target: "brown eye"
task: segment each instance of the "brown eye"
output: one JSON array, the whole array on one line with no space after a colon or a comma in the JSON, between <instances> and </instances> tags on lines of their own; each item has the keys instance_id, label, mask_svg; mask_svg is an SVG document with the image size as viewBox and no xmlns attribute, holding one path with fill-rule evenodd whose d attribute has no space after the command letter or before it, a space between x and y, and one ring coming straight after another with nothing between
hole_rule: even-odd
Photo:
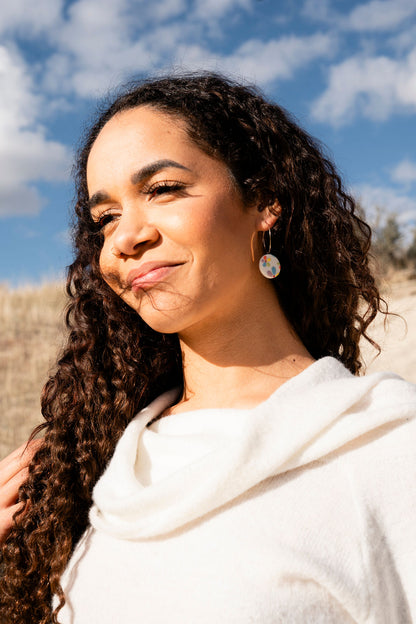
<instances>
[{"instance_id":1,"label":"brown eye","mask_svg":"<svg viewBox=\"0 0 416 624\"><path fill-rule=\"evenodd\" d=\"M176 182L162 182L155 185L150 188L147 193L151 199L160 195L168 193L174 193L184 189L184 185L180 183Z\"/></svg>"},{"instance_id":2,"label":"brown eye","mask_svg":"<svg viewBox=\"0 0 416 624\"><path fill-rule=\"evenodd\" d=\"M103 228L114 220L115 215L111 213L104 213L96 220L95 221L95 225L97 229L98 230L102 230Z\"/></svg>"},{"instance_id":3,"label":"brown eye","mask_svg":"<svg viewBox=\"0 0 416 624\"><path fill-rule=\"evenodd\" d=\"M104 215L99 219L98 224L101 229L103 227L113 220L113 215Z\"/></svg>"}]
</instances>

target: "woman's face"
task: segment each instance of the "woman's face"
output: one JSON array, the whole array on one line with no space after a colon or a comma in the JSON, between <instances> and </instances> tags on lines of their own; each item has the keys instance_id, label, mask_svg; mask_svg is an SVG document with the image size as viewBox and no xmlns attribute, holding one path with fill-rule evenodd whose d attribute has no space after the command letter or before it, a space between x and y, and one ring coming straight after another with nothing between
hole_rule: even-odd
<instances>
[{"instance_id":1,"label":"woman's face","mask_svg":"<svg viewBox=\"0 0 416 624\"><path fill-rule=\"evenodd\" d=\"M254 207L245 208L228 169L223 163L207 155L189 138L181 121L149 107L142 106L117 114L102 129L91 150L87 165L87 179L92 217L100 226L104 239L100 260L103 277L113 290L129 305L136 310L148 325L160 332L184 332L193 327L223 320L225 315L235 314L265 281L258 272L257 261L261 253L256 232L267 227L263 222L266 216ZM256 259L253 263L251 248L253 236Z\"/></svg>"}]
</instances>

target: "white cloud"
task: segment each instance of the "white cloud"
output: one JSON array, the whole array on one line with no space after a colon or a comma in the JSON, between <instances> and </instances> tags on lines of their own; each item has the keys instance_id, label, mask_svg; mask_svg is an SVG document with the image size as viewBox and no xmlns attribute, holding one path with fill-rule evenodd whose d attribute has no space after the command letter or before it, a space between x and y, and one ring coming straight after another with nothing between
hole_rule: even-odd
<instances>
[{"instance_id":1,"label":"white cloud","mask_svg":"<svg viewBox=\"0 0 416 624\"><path fill-rule=\"evenodd\" d=\"M31 38L46 32L51 28L56 26L59 21L64 4L63 0L31 0L13 0L0 2L0 33L6 33L17 32Z\"/></svg>"},{"instance_id":2,"label":"white cloud","mask_svg":"<svg viewBox=\"0 0 416 624\"><path fill-rule=\"evenodd\" d=\"M330 0L305 0L304 4L302 8L302 14L307 18L315 20L324 22L331 21L332 17L332 13L331 9Z\"/></svg>"},{"instance_id":3,"label":"white cloud","mask_svg":"<svg viewBox=\"0 0 416 624\"><path fill-rule=\"evenodd\" d=\"M359 198L367 214L370 221L374 220L378 209L381 209L383 215L387 216L392 213L397 214L398 222L404 226L416 222L416 198L410 196L404 193L387 186L374 186L367 184L363 184L353 188L353 194Z\"/></svg>"},{"instance_id":4,"label":"white cloud","mask_svg":"<svg viewBox=\"0 0 416 624\"><path fill-rule=\"evenodd\" d=\"M372 0L370 2L356 6L351 12L343 24L344 28L359 31L388 31L397 27L413 15L416 14L416 5L414 0Z\"/></svg>"},{"instance_id":5,"label":"white cloud","mask_svg":"<svg viewBox=\"0 0 416 624\"><path fill-rule=\"evenodd\" d=\"M46 61L43 77L43 87L55 95L74 92L81 97L95 97L132 74L155 72L164 67L168 69L175 67L186 69L207 68L240 75L264 84L272 82L277 79L291 77L294 71L316 59L330 56L336 47L334 36L319 33L307 37L289 36L267 41L250 39L225 56L211 50L212 29L218 37L224 16L252 9L252 0L216 0L212 2L197 2L190 5L188 12L183 0L163 0L157 11L167 10L164 18L159 20L143 0L79 0L70 7L66 21L51 35L56 52ZM169 14L173 16L173 20L165 19ZM180 20L174 18L182 13Z\"/></svg>"},{"instance_id":6,"label":"white cloud","mask_svg":"<svg viewBox=\"0 0 416 624\"><path fill-rule=\"evenodd\" d=\"M160 0L157 2L150 4L153 17L156 22L161 21L165 21L170 20L175 17L183 13L187 10L187 4L186 0Z\"/></svg>"},{"instance_id":7,"label":"white cloud","mask_svg":"<svg viewBox=\"0 0 416 624\"><path fill-rule=\"evenodd\" d=\"M1 108L0 121L0 136L4 136L12 128L18 123L21 127L27 125L32 119L34 114L39 106L39 100L31 91L31 80L27 72L24 62L16 51L0 45L0 90L1 94L0 103Z\"/></svg>"},{"instance_id":8,"label":"white cloud","mask_svg":"<svg viewBox=\"0 0 416 624\"><path fill-rule=\"evenodd\" d=\"M406 159L397 164L391 172L391 178L396 182L406 184L410 184L416 181L416 163Z\"/></svg>"},{"instance_id":9,"label":"white cloud","mask_svg":"<svg viewBox=\"0 0 416 624\"><path fill-rule=\"evenodd\" d=\"M280 79L287 79L293 76L294 72L301 67L306 65L318 58L330 56L334 49L334 40L331 36L318 34L310 37L284 37L267 41L251 40L247 41L229 55L222 56L211 52L206 48L198 45L188 45L178 46L175 51L175 64L185 70L207 69L221 72L228 75L239 76L244 80L249 80L261 85L266 85Z\"/></svg>"},{"instance_id":10,"label":"white cloud","mask_svg":"<svg viewBox=\"0 0 416 624\"><path fill-rule=\"evenodd\" d=\"M2 163L0 170L0 215L35 214L41 209L42 199L33 185L34 180L64 180L68 174L69 153L66 147L55 141L47 140L45 129L38 121L42 105L41 97L35 95L32 80L22 59L16 51L0 45L0 91L2 95L0 102L0 159Z\"/></svg>"},{"instance_id":11,"label":"white cloud","mask_svg":"<svg viewBox=\"0 0 416 624\"><path fill-rule=\"evenodd\" d=\"M416 5L414 0L371 0L365 3L359 3L348 13L341 13L330 0L305 0L301 13L308 19L328 24L340 30L367 33L377 33L395 30L416 14Z\"/></svg>"},{"instance_id":12,"label":"white cloud","mask_svg":"<svg viewBox=\"0 0 416 624\"><path fill-rule=\"evenodd\" d=\"M55 141L46 140L44 129L40 126L34 131L25 130L15 127L13 131L8 133L6 146L3 144L0 148L4 155L0 179L16 185L35 180L58 181L65 180L68 176L68 152L66 147Z\"/></svg>"},{"instance_id":13,"label":"white cloud","mask_svg":"<svg viewBox=\"0 0 416 624\"><path fill-rule=\"evenodd\" d=\"M393 34L387 41L389 46L398 53L401 54L413 49L415 45L416 39L416 25L410 20L408 25L404 26L398 31Z\"/></svg>"},{"instance_id":14,"label":"white cloud","mask_svg":"<svg viewBox=\"0 0 416 624\"><path fill-rule=\"evenodd\" d=\"M2 179L0 179L0 218L5 217L27 215L35 215L39 213L43 206L43 201L38 191L34 187L24 186L9 185Z\"/></svg>"},{"instance_id":15,"label":"white cloud","mask_svg":"<svg viewBox=\"0 0 416 624\"><path fill-rule=\"evenodd\" d=\"M405 58L398 60L383 56L356 56L348 59L337 65L331 67L329 71L329 83L327 88L324 92L312 105L312 114L315 119L338 126L345 124L358 115L375 120L386 120L391 113L399 111L406 112L416 112L416 47Z\"/></svg>"},{"instance_id":16,"label":"white cloud","mask_svg":"<svg viewBox=\"0 0 416 624\"><path fill-rule=\"evenodd\" d=\"M233 54L222 59L221 65L226 71L241 75L262 84L270 83L278 79L286 79L291 77L295 70L312 62L318 58L324 58L332 55L335 45L334 38L328 35L318 34L307 37L288 36L264 42L259 40L250 40L241 45Z\"/></svg>"},{"instance_id":17,"label":"white cloud","mask_svg":"<svg viewBox=\"0 0 416 624\"><path fill-rule=\"evenodd\" d=\"M185 28L180 29L176 23L168 28L150 21L150 10L148 4L142 0L79 0L70 6L66 20L51 36L55 51L46 62L43 83L44 88L54 94L65 93L69 94L74 93L82 97L96 97L131 73L148 72L160 65L165 55L172 55L172 48L177 42L179 37L185 33ZM166 9L168 15L183 10L183 4L176 0L164 0L163 5ZM151 19L157 20L154 14ZM159 6L158 11L164 7Z\"/></svg>"},{"instance_id":18,"label":"white cloud","mask_svg":"<svg viewBox=\"0 0 416 624\"><path fill-rule=\"evenodd\" d=\"M221 18L232 11L236 11L240 9L249 10L252 6L252 0L196 0L194 6L193 15L197 18L205 20L205 18L209 20L214 18L216 19Z\"/></svg>"}]
</instances>

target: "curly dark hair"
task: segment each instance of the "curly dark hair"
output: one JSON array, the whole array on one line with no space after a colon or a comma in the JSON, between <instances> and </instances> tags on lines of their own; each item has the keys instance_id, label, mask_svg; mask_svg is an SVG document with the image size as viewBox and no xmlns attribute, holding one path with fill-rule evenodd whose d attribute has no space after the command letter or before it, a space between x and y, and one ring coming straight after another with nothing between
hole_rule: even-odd
<instances>
[{"instance_id":1,"label":"curly dark hair","mask_svg":"<svg viewBox=\"0 0 416 624\"><path fill-rule=\"evenodd\" d=\"M341 361L355 375L361 370L359 340L366 335L367 328L383 305L369 265L370 229L358 214L353 198L348 195L335 168L321 148L280 106L266 100L256 88L239 84L213 73L172 76L131 83L99 112L99 116L87 133L78 155L75 172L76 192L74 239L76 256L68 271L67 288L69 299L67 315L68 339L54 375L46 383L42 396L42 411L45 421L31 436L45 430L44 443L31 461L28 481L20 488L20 500L25 503L2 549L3 574L0 583L1 622L47 624L58 621L58 613L66 600L59 581L74 547L87 526L93 488L111 456L118 439L134 414L160 393L183 382L181 351L177 336L156 333L106 285L100 273L98 262L102 241L88 209L86 166L91 147L103 126L116 114L143 104L185 122L189 137L206 153L222 161L230 170L246 203L258 205L259 210L279 204L282 210L272 235L272 250L279 258L283 267L275 286L282 309L313 358L331 355ZM60 604L52 613L51 596L57 595Z\"/></svg>"}]
</instances>

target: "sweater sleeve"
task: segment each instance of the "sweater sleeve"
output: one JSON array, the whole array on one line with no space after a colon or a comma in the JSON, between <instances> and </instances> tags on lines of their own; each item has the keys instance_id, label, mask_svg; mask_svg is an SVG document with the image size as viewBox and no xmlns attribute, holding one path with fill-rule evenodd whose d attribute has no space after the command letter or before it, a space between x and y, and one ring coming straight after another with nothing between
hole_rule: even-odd
<instances>
[{"instance_id":1,"label":"sweater sleeve","mask_svg":"<svg viewBox=\"0 0 416 624\"><path fill-rule=\"evenodd\" d=\"M375 433L373 439L359 449L349 477L352 485L356 507L362 530L364 563L368 574L368 587L371 605L368 622L392 624L404 624L416 622L416 418L412 418L399 424L380 427Z\"/></svg>"}]
</instances>

